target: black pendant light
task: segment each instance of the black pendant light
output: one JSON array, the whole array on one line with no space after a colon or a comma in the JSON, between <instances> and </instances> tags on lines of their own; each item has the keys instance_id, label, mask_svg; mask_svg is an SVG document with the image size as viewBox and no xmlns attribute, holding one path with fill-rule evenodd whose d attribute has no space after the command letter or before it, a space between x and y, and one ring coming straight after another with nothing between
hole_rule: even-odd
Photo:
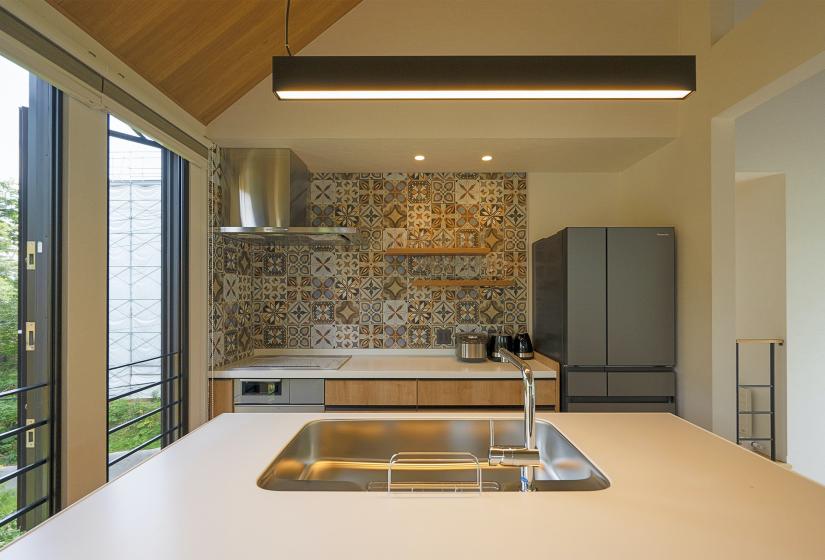
<instances>
[{"instance_id":1,"label":"black pendant light","mask_svg":"<svg viewBox=\"0 0 825 560\"><path fill-rule=\"evenodd\" d=\"M695 58L691 56L309 56L293 57L275 56L273 60L273 92L282 100L467 99L682 99L695 90Z\"/></svg>"},{"instance_id":2,"label":"black pendant light","mask_svg":"<svg viewBox=\"0 0 825 560\"><path fill-rule=\"evenodd\" d=\"M529 99L682 99L695 90L695 56L664 56L310 56L292 57L288 32L290 0L286 1L285 46L289 56L273 56L273 92L282 100L310 100Z\"/></svg>"}]
</instances>

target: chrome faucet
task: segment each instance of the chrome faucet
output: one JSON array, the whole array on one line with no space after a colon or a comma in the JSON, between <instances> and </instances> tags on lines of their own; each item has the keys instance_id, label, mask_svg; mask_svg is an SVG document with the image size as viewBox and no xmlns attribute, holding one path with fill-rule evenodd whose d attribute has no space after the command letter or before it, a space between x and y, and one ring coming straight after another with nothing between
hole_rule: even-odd
<instances>
[{"instance_id":1,"label":"chrome faucet","mask_svg":"<svg viewBox=\"0 0 825 560\"><path fill-rule=\"evenodd\" d=\"M500 349L500 354L505 360L518 368L522 374L524 408L523 447L507 447L490 445L488 459L489 465L517 466L521 468L520 478L521 484L521 491L531 491L534 477L534 468L541 465L540 453L536 446L536 421L535 386L534 375L528 364L508 350Z\"/></svg>"}]
</instances>

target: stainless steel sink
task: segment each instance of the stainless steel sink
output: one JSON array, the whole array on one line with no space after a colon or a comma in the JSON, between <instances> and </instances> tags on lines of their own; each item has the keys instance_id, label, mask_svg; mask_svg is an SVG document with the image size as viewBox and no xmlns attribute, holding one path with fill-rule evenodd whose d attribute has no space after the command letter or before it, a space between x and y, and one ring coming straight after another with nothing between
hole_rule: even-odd
<instances>
[{"instance_id":1,"label":"stainless steel sink","mask_svg":"<svg viewBox=\"0 0 825 560\"><path fill-rule=\"evenodd\" d=\"M456 491L460 490L519 491L519 468L489 465L486 461L491 439L497 444L518 444L523 436L523 422L518 419L392 419L388 420L318 420L305 425L268 467L258 480L259 487L276 491L388 491L388 469L391 469L392 490ZM609 480L587 458L549 423L537 421L537 443L543 464L535 470L534 491L587 491L608 488Z\"/></svg>"}]
</instances>

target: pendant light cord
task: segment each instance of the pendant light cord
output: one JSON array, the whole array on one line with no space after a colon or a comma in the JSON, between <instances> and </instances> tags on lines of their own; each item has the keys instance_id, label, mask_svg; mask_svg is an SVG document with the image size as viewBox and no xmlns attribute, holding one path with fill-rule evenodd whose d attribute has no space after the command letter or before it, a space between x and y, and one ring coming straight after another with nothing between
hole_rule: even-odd
<instances>
[{"instance_id":1,"label":"pendant light cord","mask_svg":"<svg viewBox=\"0 0 825 560\"><path fill-rule=\"evenodd\" d=\"M285 19L285 48L288 54L291 58L292 54L289 44L289 19L291 3L291 0L286 0Z\"/></svg>"}]
</instances>

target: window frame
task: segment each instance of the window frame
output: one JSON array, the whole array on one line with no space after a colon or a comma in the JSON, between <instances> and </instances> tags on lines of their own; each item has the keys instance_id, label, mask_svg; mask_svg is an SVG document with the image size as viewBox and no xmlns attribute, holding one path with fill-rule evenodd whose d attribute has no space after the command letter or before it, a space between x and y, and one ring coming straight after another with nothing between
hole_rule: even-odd
<instances>
[{"instance_id":1,"label":"window frame","mask_svg":"<svg viewBox=\"0 0 825 560\"><path fill-rule=\"evenodd\" d=\"M111 129L111 113L107 119L107 151L111 154L111 137L157 148L161 150L162 244L161 353L157 356L112 366L109 360L109 283L107 279L107 363L106 378L107 398L106 471L107 481L112 480L111 471L112 467L159 440L162 449L187 433L188 429L188 304L188 161L137 131L132 135ZM109 428L109 410L112 402L155 387L160 388L161 400L160 406ZM157 414L160 418L160 433L141 443L114 460L109 460L111 435ZM161 380L133 386L130 390L112 397L110 393L110 373L114 370L159 360L161 367ZM107 237L110 230L109 199L110 179L107 179ZM111 176L107 168L107 178ZM111 162L108 156L107 167Z\"/></svg>"},{"instance_id":2,"label":"window frame","mask_svg":"<svg viewBox=\"0 0 825 560\"><path fill-rule=\"evenodd\" d=\"M0 441L12 438L17 439L17 468L0 478L0 484L16 479L16 509L0 519L0 528L16 522L18 530L28 531L61 509L61 431L60 427L61 407L61 252L62 246L61 223L63 166L63 93L53 85L29 72L29 104L19 109L18 274L17 352L18 358L17 387L0 392L0 398L17 397L17 425L0 433ZM26 246L29 240L42 246L36 251L34 269L27 266ZM25 324L30 321L35 322L34 350L27 349ZM34 439L40 426L48 429L45 445ZM29 372L48 371L42 379L31 382ZM39 497L28 500L32 488ZM45 475L35 473L41 467L47 469ZM33 439L32 446L27 445L30 432ZM36 152L33 159L29 153L33 148ZM46 512L37 511L45 504ZM39 420L36 415L45 411ZM36 118L32 127L32 113ZM44 455L38 459L38 452Z\"/></svg>"}]
</instances>

